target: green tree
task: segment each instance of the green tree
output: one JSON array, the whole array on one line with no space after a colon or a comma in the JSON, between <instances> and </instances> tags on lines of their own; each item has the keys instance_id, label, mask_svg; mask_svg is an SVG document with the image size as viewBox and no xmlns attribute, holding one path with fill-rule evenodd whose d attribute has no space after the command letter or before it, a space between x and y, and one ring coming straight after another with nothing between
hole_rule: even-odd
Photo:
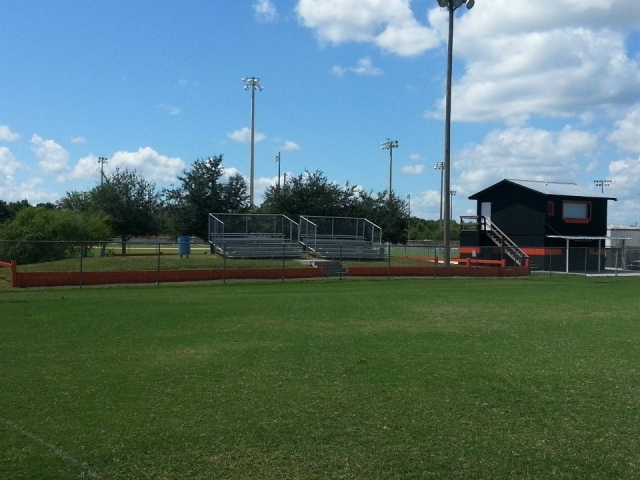
<instances>
[{"instance_id":1,"label":"green tree","mask_svg":"<svg viewBox=\"0 0 640 480\"><path fill-rule=\"evenodd\" d=\"M439 220L427 220L415 217L410 218L410 236L411 240L443 241L443 232ZM456 241L460 239L460 225L455 221L451 221L450 238L451 240Z\"/></svg>"},{"instance_id":2,"label":"green tree","mask_svg":"<svg viewBox=\"0 0 640 480\"><path fill-rule=\"evenodd\" d=\"M73 211L78 213L83 212L93 212L97 211L97 205L94 204L93 199L93 194L94 190L85 192L83 191L75 191L67 192L65 196L60 199L57 203L58 208Z\"/></svg>"},{"instance_id":3,"label":"green tree","mask_svg":"<svg viewBox=\"0 0 640 480\"><path fill-rule=\"evenodd\" d=\"M8 205L5 201L1 200L0 201L0 225L1 225L6 221L10 220L11 216L11 213L9 209Z\"/></svg>"},{"instance_id":4,"label":"green tree","mask_svg":"<svg viewBox=\"0 0 640 480\"><path fill-rule=\"evenodd\" d=\"M222 165L223 155L195 160L190 169L184 170L178 178L180 183L177 188L167 189L164 193L167 205L167 213L171 231L177 235L194 235L203 239L208 238L208 222L210 213L236 213L247 211L249 206L246 180L238 173L231 176L226 184L221 182L224 172Z\"/></svg>"},{"instance_id":5,"label":"green tree","mask_svg":"<svg viewBox=\"0 0 640 480\"><path fill-rule=\"evenodd\" d=\"M20 211L13 220L9 221L0 228L0 257L4 260L15 260L20 263L31 263L63 259L76 254L80 251L80 242L96 242L107 239L112 235L106 223L106 219L96 214L82 213L38 207L31 207Z\"/></svg>"},{"instance_id":6,"label":"green tree","mask_svg":"<svg viewBox=\"0 0 640 480\"><path fill-rule=\"evenodd\" d=\"M348 184L343 188L329 181L321 171L312 172L306 171L298 176L288 179L286 183L279 187L275 185L267 188L260 211L264 213L277 213L284 214L292 218L300 215L319 216L352 216L358 204L356 188Z\"/></svg>"},{"instance_id":7,"label":"green tree","mask_svg":"<svg viewBox=\"0 0 640 480\"><path fill-rule=\"evenodd\" d=\"M304 173L287 181L282 187L271 186L266 189L265 200L260 209L262 213L282 213L294 219L299 215L318 216L353 217L366 218L381 227L383 231L383 240L395 243L405 243L407 239L408 225L408 204L396 196L389 201L387 192L382 192L375 195L371 193L363 191L347 183L343 188L332 182L320 171L312 173L305 171Z\"/></svg>"},{"instance_id":8,"label":"green tree","mask_svg":"<svg viewBox=\"0 0 640 480\"><path fill-rule=\"evenodd\" d=\"M375 195L364 192L360 192L360 203L357 217L358 216L366 218L382 228L382 241L394 243L406 243L408 234L408 203L393 194L390 202L387 192L383 191Z\"/></svg>"},{"instance_id":9,"label":"green tree","mask_svg":"<svg viewBox=\"0 0 640 480\"><path fill-rule=\"evenodd\" d=\"M16 202L7 202L0 200L0 224L13 219L20 211L32 207L26 199Z\"/></svg>"},{"instance_id":10,"label":"green tree","mask_svg":"<svg viewBox=\"0 0 640 480\"><path fill-rule=\"evenodd\" d=\"M160 195L157 191L154 183L146 181L143 177L134 170L117 168L111 175L106 175L103 183L92 190L90 196L91 207L107 217L107 222L115 236L119 237L122 242L122 253L126 253L126 241L135 236L157 235L160 229L159 212L162 204Z\"/></svg>"}]
</instances>

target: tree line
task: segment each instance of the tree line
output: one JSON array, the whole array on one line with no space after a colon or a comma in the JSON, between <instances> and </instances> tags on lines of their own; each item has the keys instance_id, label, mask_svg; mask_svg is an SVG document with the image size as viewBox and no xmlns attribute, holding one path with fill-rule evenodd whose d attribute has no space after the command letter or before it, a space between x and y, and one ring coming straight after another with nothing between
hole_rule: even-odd
<instances>
[{"instance_id":1,"label":"tree line","mask_svg":"<svg viewBox=\"0 0 640 480\"><path fill-rule=\"evenodd\" d=\"M40 204L33 207L26 200L8 203L0 200L0 240L97 241L115 237L124 243L133 237L177 236L188 235L206 240L208 236L208 213L261 213L284 214L294 219L300 215L368 218L383 229L383 242L406 243L409 238L413 240L441 240L441 231L438 221L409 218L409 205L403 200L385 191L378 193L367 192L348 183L342 187L329 181L322 171L306 172L287 179L284 183L267 187L261 207L249 205L248 185L240 173L236 173L224 180L223 155L198 159L178 176L175 185L159 190L155 183L146 180L136 170L118 169L106 175L101 183L88 191L70 191L55 204Z\"/></svg>"}]
</instances>

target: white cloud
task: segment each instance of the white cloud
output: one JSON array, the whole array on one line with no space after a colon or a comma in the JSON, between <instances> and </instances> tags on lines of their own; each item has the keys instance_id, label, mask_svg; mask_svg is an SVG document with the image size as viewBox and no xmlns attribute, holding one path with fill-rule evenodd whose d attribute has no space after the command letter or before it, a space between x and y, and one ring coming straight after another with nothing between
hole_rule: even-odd
<instances>
[{"instance_id":1,"label":"white cloud","mask_svg":"<svg viewBox=\"0 0 640 480\"><path fill-rule=\"evenodd\" d=\"M69 152L53 140L45 140L34 134L32 137L31 142L33 146L32 148L39 160L38 165L45 173L62 173L68 168Z\"/></svg>"},{"instance_id":2,"label":"white cloud","mask_svg":"<svg viewBox=\"0 0 640 480\"><path fill-rule=\"evenodd\" d=\"M453 164L454 169L460 172L460 183L465 185L467 191L476 191L505 178L532 180L567 181L576 181L581 171L579 159L590 157L597 148L597 137L593 134L568 128L558 132L553 132L529 128L509 128L502 130L494 130L486 136L482 144L468 147L457 155Z\"/></svg>"},{"instance_id":3,"label":"white cloud","mask_svg":"<svg viewBox=\"0 0 640 480\"><path fill-rule=\"evenodd\" d=\"M245 127L240 130L237 130L233 132L227 133L227 137L236 142L241 143L249 143L251 139L251 128ZM266 139L266 135L258 132L254 132L254 141L257 143L262 141Z\"/></svg>"},{"instance_id":4,"label":"white cloud","mask_svg":"<svg viewBox=\"0 0 640 480\"><path fill-rule=\"evenodd\" d=\"M365 57L358 60L354 66L350 67L342 67L335 64L330 71L331 74L342 77L345 73L350 72L358 75L369 76L378 76L384 73L381 69L373 66L373 63L369 57Z\"/></svg>"},{"instance_id":5,"label":"white cloud","mask_svg":"<svg viewBox=\"0 0 640 480\"><path fill-rule=\"evenodd\" d=\"M282 147L280 148L284 151L297 151L301 149L300 145L292 141L285 141Z\"/></svg>"},{"instance_id":6,"label":"white cloud","mask_svg":"<svg viewBox=\"0 0 640 480\"><path fill-rule=\"evenodd\" d=\"M256 20L260 22L265 23L276 21L278 17L278 14L275 6L271 0L256 0L253 5L254 13Z\"/></svg>"},{"instance_id":7,"label":"white cloud","mask_svg":"<svg viewBox=\"0 0 640 480\"><path fill-rule=\"evenodd\" d=\"M179 158L162 155L150 147L144 147L132 152L128 151L118 151L110 157L104 167L105 173L111 173L117 168L135 169L147 180L160 183L175 181L176 177L185 167L184 161ZM98 157L90 155L80 159L69 172L61 176L62 179L98 179L100 170Z\"/></svg>"},{"instance_id":8,"label":"white cloud","mask_svg":"<svg viewBox=\"0 0 640 480\"><path fill-rule=\"evenodd\" d=\"M99 166L98 157L91 155L82 158L65 174L63 174L63 179L67 180L72 179L93 179L99 176L100 167ZM108 162L105 166L105 171L108 171L106 166Z\"/></svg>"},{"instance_id":9,"label":"white cloud","mask_svg":"<svg viewBox=\"0 0 640 480\"><path fill-rule=\"evenodd\" d=\"M55 202L60 198L58 194L44 191L42 188L44 181L38 177L33 177L25 182L17 183L9 182L3 185L0 177L0 198L6 201L19 201L24 199L28 200L30 204L34 205L38 203Z\"/></svg>"},{"instance_id":10,"label":"white cloud","mask_svg":"<svg viewBox=\"0 0 640 480\"><path fill-rule=\"evenodd\" d=\"M418 175L424 173L425 169L425 166L421 164L417 165L403 166L400 171L405 174L414 175Z\"/></svg>"},{"instance_id":11,"label":"white cloud","mask_svg":"<svg viewBox=\"0 0 640 480\"><path fill-rule=\"evenodd\" d=\"M452 112L454 120L477 121L499 121L512 126L524 125L531 117L574 118L585 123L594 117L594 111L600 113L640 101L640 66L637 59L628 56L626 43L629 30L640 28L640 3L633 0L555 0L553 9L538 0L494 0L490 2L479 2L470 12L463 8L456 16L454 53L455 60ZM403 56L415 55L446 44L448 31L448 12L434 2L428 10L426 25L420 24L409 0L298 0L296 12L301 23L314 31L321 42L335 44L350 42L374 44L385 51ZM428 117L442 117L443 104L443 99L428 112ZM330 72L340 77L351 69L336 64Z\"/></svg>"},{"instance_id":12,"label":"white cloud","mask_svg":"<svg viewBox=\"0 0 640 480\"><path fill-rule=\"evenodd\" d=\"M173 115L178 115L181 113L181 109L178 107L168 105L164 104L161 104L157 107L167 112L168 114Z\"/></svg>"},{"instance_id":13,"label":"white cloud","mask_svg":"<svg viewBox=\"0 0 640 480\"><path fill-rule=\"evenodd\" d=\"M240 170L234 167L224 167L223 165L222 169L223 173L222 176L222 180L226 182L232 176L239 173L241 174Z\"/></svg>"},{"instance_id":14,"label":"white cloud","mask_svg":"<svg viewBox=\"0 0 640 480\"><path fill-rule=\"evenodd\" d=\"M70 140L71 143L79 145L80 144L84 144L88 141L85 138L81 137L74 137L70 138Z\"/></svg>"},{"instance_id":15,"label":"white cloud","mask_svg":"<svg viewBox=\"0 0 640 480\"><path fill-rule=\"evenodd\" d=\"M178 85L181 87L196 87L200 86L199 82L195 81L193 81L183 78L182 78L178 80Z\"/></svg>"},{"instance_id":16,"label":"white cloud","mask_svg":"<svg viewBox=\"0 0 640 480\"><path fill-rule=\"evenodd\" d=\"M628 158L611 162L608 169L609 173L607 179L611 180L611 189L620 197L633 197L637 198L638 188L640 181L640 158Z\"/></svg>"},{"instance_id":17,"label":"white cloud","mask_svg":"<svg viewBox=\"0 0 640 480\"><path fill-rule=\"evenodd\" d=\"M423 155L415 153L411 153L413 154L410 154L409 159L411 161L420 162L425 161L425 159Z\"/></svg>"},{"instance_id":18,"label":"white cloud","mask_svg":"<svg viewBox=\"0 0 640 480\"><path fill-rule=\"evenodd\" d=\"M344 74L348 72L348 68L341 67L337 65L335 65L331 68L330 73L333 75L341 77L345 75Z\"/></svg>"},{"instance_id":19,"label":"white cloud","mask_svg":"<svg viewBox=\"0 0 640 480\"><path fill-rule=\"evenodd\" d=\"M608 140L615 144L622 150L627 152L640 153L640 104L635 104L630 110L624 119L617 122L615 131L609 135Z\"/></svg>"},{"instance_id":20,"label":"white cloud","mask_svg":"<svg viewBox=\"0 0 640 480\"><path fill-rule=\"evenodd\" d=\"M364 57L366 58L359 59L354 66L348 67L342 67L338 65L334 65L330 71L331 74L341 77L345 75L345 73L351 72L358 75L369 76L378 76L384 73L382 69L373 66L373 63L369 57Z\"/></svg>"},{"instance_id":21,"label":"white cloud","mask_svg":"<svg viewBox=\"0 0 640 480\"><path fill-rule=\"evenodd\" d=\"M557 0L552 8L537 0L497 0L484 3L461 15L456 22L455 56L463 67L453 88L452 117L457 120L478 121L499 120L511 125L521 125L535 115L560 118L572 117L583 121L593 117L593 110L607 110L640 100L640 69L637 61L626 55L625 29L630 26L638 27L638 22L629 18L640 14L639 3L628 0L595 1ZM430 12L429 20L444 42L448 26L446 11L435 9ZM441 116L444 106L442 100L432 116Z\"/></svg>"},{"instance_id":22,"label":"white cloud","mask_svg":"<svg viewBox=\"0 0 640 480\"><path fill-rule=\"evenodd\" d=\"M120 151L116 152L109 160L110 169L111 171L117 167L135 169L143 175L148 180L160 182L167 182L174 181L177 175L185 168L185 164L182 159L175 157L170 157L160 154L151 147L139 148L136 152Z\"/></svg>"},{"instance_id":23,"label":"white cloud","mask_svg":"<svg viewBox=\"0 0 640 480\"><path fill-rule=\"evenodd\" d=\"M15 172L20 166L20 164L15 158L11 152L7 147L0 146L0 181L10 179Z\"/></svg>"},{"instance_id":24,"label":"white cloud","mask_svg":"<svg viewBox=\"0 0 640 480\"><path fill-rule=\"evenodd\" d=\"M299 0L295 9L301 24L313 30L320 41L335 44L347 42L372 43L385 51L404 56L417 55L437 45L439 41L434 32L426 26L420 25L410 7L410 0Z\"/></svg>"},{"instance_id":25,"label":"white cloud","mask_svg":"<svg viewBox=\"0 0 640 480\"><path fill-rule=\"evenodd\" d=\"M8 142L12 142L18 140L20 137L20 135L11 131L9 127L5 125L0 125L0 141Z\"/></svg>"}]
</instances>

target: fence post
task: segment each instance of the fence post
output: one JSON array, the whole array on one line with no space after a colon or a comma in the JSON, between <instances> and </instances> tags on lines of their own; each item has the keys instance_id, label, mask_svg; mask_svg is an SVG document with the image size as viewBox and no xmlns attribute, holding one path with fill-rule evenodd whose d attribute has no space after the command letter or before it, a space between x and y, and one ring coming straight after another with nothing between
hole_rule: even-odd
<instances>
[{"instance_id":1,"label":"fence post","mask_svg":"<svg viewBox=\"0 0 640 480\"><path fill-rule=\"evenodd\" d=\"M226 243L224 243L223 246L223 284L226 284L226 263L227 257L226 253L227 247Z\"/></svg>"},{"instance_id":2,"label":"fence post","mask_svg":"<svg viewBox=\"0 0 640 480\"><path fill-rule=\"evenodd\" d=\"M157 246L157 286L159 286L160 282L160 258L161 252L160 248L160 244L158 241Z\"/></svg>"},{"instance_id":3,"label":"fence post","mask_svg":"<svg viewBox=\"0 0 640 480\"><path fill-rule=\"evenodd\" d=\"M339 279L341 282L342 278L342 274L343 250L343 245L341 242L340 246L340 250L339 271Z\"/></svg>"},{"instance_id":4,"label":"fence post","mask_svg":"<svg viewBox=\"0 0 640 480\"><path fill-rule=\"evenodd\" d=\"M438 255L437 246L434 246L434 278L438 277L437 276L437 271L436 273L438 262Z\"/></svg>"},{"instance_id":5,"label":"fence post","mask_svg":"<svg viewBox=\"0 0 640 480\"><path fill-rule=\"evenodd\" d=\"M388 241L387 246L388 264L388 279L390 279L391 260L391 245Z\"/></svg>"},{"instance_id":6,"label":"fence post","mask_svg":"<svg viewBox=\"0 0 640 480\"><path fill-rule=\"evenodd\" d=\"M17 261L16 260L12 260L11 263L11 271L12 283L12 287L17 287L18 285L17 263Z\"/></svg>"},{"instance_id":7,"label":"fence post","mask_svg":"<svg viewBox=\"0 0 640 480\"><path fill-rule=\"evenodd\" d=\"M284 283L285 279L285 263L286 247L286 243L283 243L282 258L282 280Z\"/></svg>"},{"instance_id":8,"label":"fence post","mask_svg":"<svg viewBox=\"0 0 640 480\"><path fill-rule=\"evenodd\" d=\"M80 242L80 262L79 283L79 287L82 288L83 284L83 267L84 247L84 243Z\"/></svg>"}]
</instances>

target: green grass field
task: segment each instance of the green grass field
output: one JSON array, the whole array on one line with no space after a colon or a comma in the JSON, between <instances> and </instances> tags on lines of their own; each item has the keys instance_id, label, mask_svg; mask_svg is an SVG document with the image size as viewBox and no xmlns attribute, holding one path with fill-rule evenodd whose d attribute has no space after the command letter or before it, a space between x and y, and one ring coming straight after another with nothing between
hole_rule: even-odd
<instances>
[{"instance_id":1,"label":"green grass field","mask_svg":"<svg viewBox=\"0 0 640 480\"><path fill-rule=\"evenodd\" d=\"M640 279L553 276L516 279L360 280L125 287L0 290L0 479L215 479L557 479L636 479L640 474Z\"/></svg>"}]
</instances>

